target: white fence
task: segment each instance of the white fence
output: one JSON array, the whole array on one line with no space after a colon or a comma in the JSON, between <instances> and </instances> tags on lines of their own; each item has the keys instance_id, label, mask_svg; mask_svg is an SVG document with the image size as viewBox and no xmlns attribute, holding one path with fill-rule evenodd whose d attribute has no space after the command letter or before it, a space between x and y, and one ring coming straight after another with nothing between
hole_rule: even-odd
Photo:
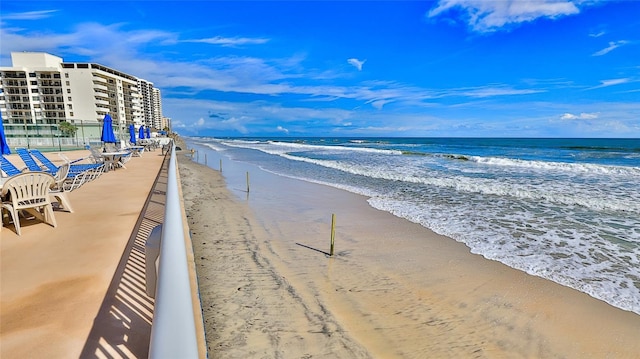
<instances>
[{"instance_id":1,"label":"white fence","mask_svg":"<svg viewBox=\"0 0 640 359\"><path fill-rule=\"evenodd\" d=\"M175 145L171 144L172 150L168 170L168 175L164 222L162 229L161 242L155 296L155 304L149 352L149 358L198 358L198 347L197 330L194 314L187 256L185 245L185 236L178 184Z\"/></svg>"}]
</instances>

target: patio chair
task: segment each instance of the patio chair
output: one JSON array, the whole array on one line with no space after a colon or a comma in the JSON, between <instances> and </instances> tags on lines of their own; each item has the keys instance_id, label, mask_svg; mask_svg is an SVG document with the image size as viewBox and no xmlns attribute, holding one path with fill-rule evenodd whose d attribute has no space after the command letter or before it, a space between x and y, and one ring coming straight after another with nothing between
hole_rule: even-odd
<instances>
[{"instance_id":1,"label":"patio chair","mask_svg":"<svg viewBox=\"0 0 640 359\"><path fill-rule=\"evenodd\" d=\"M101 154L101 152L98 148L94 147L88 147L87 149L90 151L91 155L91 159L94 163L103 164L104 164L104 159Z\"/></svg>"},{"instance_id":2,"label":"patio chair","mask_svg":"<svg viewBox=\"0 0 640 359\"><path fill-rule=\"evenodd\" d=\"M17 234L21 236L19 211L24 211L28 212L36 218L57 228L57 225L49 196L50 188L55 182L55 178L51 175L45 172L26 172L11 177L2 185L1 198L8 198L2 202L2 212L8 212L13 222Z\"/></svg>"},{"instance_id":3,"label":"patio chair","mask_svg":"<svg viewBox=\"0 0 640 359\"><path fill-rule=\"evenodd\" d=\"M65 163L60 166L58 171L54 177L55 183L50 189L50 197L56 200L52 202L57 202L59 207L61 207L68 212L72 213L74 212L70 202L67 196L68 191L65 188L65 182L69 171L70 163Z\"/></svg>"},{"instance_id":4,"label":"patio chair","mask_svg":"<svg viewBox=\"0 0 640 359\"><path fill-rule=\"evenodd\" d=\"M119 152L119 150L114 143L105 143L104 146L106 152Z\"/></svg>"}]
</instances>

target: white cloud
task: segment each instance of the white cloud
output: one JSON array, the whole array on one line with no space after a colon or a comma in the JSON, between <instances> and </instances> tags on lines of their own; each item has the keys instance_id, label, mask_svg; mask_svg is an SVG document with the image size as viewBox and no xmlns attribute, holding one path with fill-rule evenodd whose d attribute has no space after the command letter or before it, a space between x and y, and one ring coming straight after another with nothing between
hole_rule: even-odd
<instances>
[{"instance_id":1,"label":"white cloud","mask_svg":"<svg viewBox=\"0 0 640 359\"><path fill-rule=\"evenodd\" d=\"M280 132L285 132L283 133L289 134L289 130L281 126L277 126L277 130Z\"/></svg>"},{"instance_id":2,"label":"white cloud","mask_svg":"<svg viewBox=\"0 0 640 359\"><path fill-rule=\"evenodd\" d=\"M609 42L609 46L608 47L594 53L592 56L601 56L606 54L610 52L619 47L628 43L628 41L622 40L621 41L611 42Z\"/></svg>"},{"instance_id":3,"label":"white cloud","mask_svg":"<svg viewBox=\"0 0 640 359\"><path fill-rule=\"evenodd\" d=\"M578 115L573 114L569 113L566 113L560 116L561 121L562 120L590 120L599 118L597 113L581 113Z\"/></svg>"},{"instance_id":4,"label":"white cloud","mask_svg":"<svg viewBox=\"0 0 640 359\"><path fill-rule=\"evenodd\" d=\"M367 61L366 60L362 60L362 61L355 58L351 58L347 59L347 62L352 65L358 69L358 71L361 71L362 69L363 64Z\"/></svg>"},{"instance_id":5,"label":"white cloud","mask_svg":"<svg viewBox=\"0 0 640 359\"><path fill-rule=\"evenodd\" d=\"M228 37L216 36L216 37L201 39L189 40L185 40L185 42L205 43L215 45L220 45L224 47L232 47L244 45L256 45L268 43L270 39L260 38L234 37Z\"/></svg>"},{"instance_id":6,"label":"white cloud","mask_svg":"<svg viewBox=\"0 0 640 359\"><path fill-rule=\"evenodd\" d=\"M32 11L28 12L16 13L3 14L2 20L39 20L51 17L58 10L42 10L40 11Z\"/></svg>"},{"instance_id":7,"label":"white cloud","mask_svg":"<svg viewBox=\"0 0 640 359\"><path fill-rule=\"evenodd\" d=\"M379 100L375 99L377 100L373 100L366 102L369 103L375 108L380 110L382 107L388 103L393 102L393 100L385 100L381 99Z\"/></svg>"},{"instance_id":8,"label":"white cloud","mask_svg":"<svg viewBox=\"0 0 640 359\"><path fill-rule=\"evenodd\" d=\"M514 89L510 87L497 85L499 86L490 86L466 89L458 89L451 92L450 95L458 95L470 97L481 98L500 96L504 96L523 95L539 93L545 91L534 89Z\"/></svg>"},{"instance_id":9,"label":"white cloud","mask_svg":"<svg viewBox=\"0 0 640 359\"><path fill-rule=\"evenodd\" d=\"M428 13L428 17L436 17L448 12L453 9L460 9L466 13L465 19L472 30L479 32L490 32L499 30L507 25L519 24L525 22L533 21L539 18L549 18L553 19L559 17L577 14L581 11L576 5L580 1L563 0L503 0L499 1L477 0L440 0L437 6Z\"/></svg>"},{"instance_id":10,"label":"white cloud","mask_svg":"<svg viewBox=\"0 0 640 359\"><path fill-rule=\"evenodd\" d=\"M618 78L620 79L616 79L600 80L601 84L587 89L588 90L596 89L601 88L617 85L627 83L631 81L631 79L629 78Z\"/></svg>"}]
</instances>

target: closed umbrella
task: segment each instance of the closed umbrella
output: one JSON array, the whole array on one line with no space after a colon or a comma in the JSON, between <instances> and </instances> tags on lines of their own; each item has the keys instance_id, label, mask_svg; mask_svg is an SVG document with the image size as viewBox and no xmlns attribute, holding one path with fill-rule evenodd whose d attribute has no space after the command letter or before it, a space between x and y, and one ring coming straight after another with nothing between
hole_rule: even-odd
<instances>
[{"instance_id":1,"label":"closed umbrella","mask_svg":"<svg viewBox=\"0 0 640 359\"><path fill-rule=\"evenodd\" d=\"M9 147L7 143L2 120L1 111L0 113L0 153L4 155L5 154L10 154L11 152Z\"/></svg>"},{"instance_id":2,"label":"closed umbrella","mask_svg":"<svg viewBox=\"0 0 640 359\"><path fill-rule=\"evenodd\" d=\"M112 124L112 119L110 115L106 114L104 117L102 131L101 140L106 143L116 143L116 140L115 135L113 131Z\"/></svg>"},{"instance_id":3,"label":"closed umbrella","mask_svg":"<svg viewBox=\"0 0 640 359\"><path fill-rule=\"evenodd\" d=\"M130 140L128 140L132 143L136 143L135 129L133 124L130 124L129 127Z\"/></svg>"},{"instance_id":4,"label":"closed umbrella","mask_svg":"<svg viewBox=\"0 0 640 359\"><path fill-rule=\"evenodd\" d=\"M146 138L150 138L150 129L147 125L146 130Z\"/></svg>"},{"instance_id":5,"label":"closed umbrella","mask_svg":"<svg viewBox=\"0 0 640 359\"><path fill-rule=\"evenodd\" d=\"M145 137L144 130L144 126L140 126L139 131L139 139L144 139Z\"/></svg>"}]
</instances>

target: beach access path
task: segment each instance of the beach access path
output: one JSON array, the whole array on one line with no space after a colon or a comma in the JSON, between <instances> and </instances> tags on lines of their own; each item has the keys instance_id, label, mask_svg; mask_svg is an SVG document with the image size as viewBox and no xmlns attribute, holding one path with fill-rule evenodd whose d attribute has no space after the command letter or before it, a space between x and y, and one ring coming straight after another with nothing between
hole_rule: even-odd
<instances>
[{"instance_id":1,"label":"beach access path","mask_svg":"<svg viewBox=\"0 0 640 359\"><path fill-rule=\"evenodd\" d=\"M145 294L144 244L151 230L163 221L166 184L166 168L162 170L164 157L159 149L129 160L125 169L113 170L69 193L74 213L56 210L57 228L37 221L22 226L22 235L18 236L11 225L1 229L0 238L0 358L69 358L104 357L147 358L154 301ZM71 159L86 157L90 151L64 152ZM16 154L7 156L9 160L19 167L24 166ZM59 156L47 154L52 161Z\"/></svg>"}]
</instances>

